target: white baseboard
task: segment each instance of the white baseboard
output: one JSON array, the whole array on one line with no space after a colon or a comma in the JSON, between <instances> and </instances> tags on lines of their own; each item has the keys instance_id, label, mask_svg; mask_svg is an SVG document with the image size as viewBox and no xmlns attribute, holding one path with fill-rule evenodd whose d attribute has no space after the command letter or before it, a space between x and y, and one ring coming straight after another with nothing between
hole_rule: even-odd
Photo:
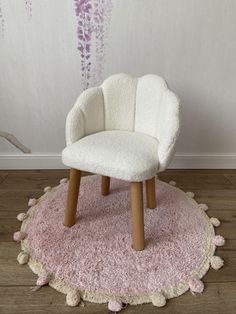
<instances>
[{"instance_id":1,"label":"white baseboard","mask_svg":"<svg viewBox=\"0 0 236 314\"><path fill-rule=\"evenodd\" d=\"M66 169L66 167L62 164L61 159L61 154L8 154L6 155L4 154L0 155L0 169Z\"/></svg>"},{"instance_id":2,"label":"white baseboard","mask_svg":"<svg viewBox=\"0 0 236 314\"><path fill-rule=\"evenodd\" d=\"M169 168L176 169L236 169L236 155L180 155L176 154Z\"/></svg>"},{"instance_id":3,"label":"white baseboard","mask_svg":"<svg viewBox=\"0 0 236 314\"><path fill-rule=\"evenodd\" d=\"M3 154L0 157L0 169L4 170L8 169L67 169L62 163L60 154ZM176 154L176 155L169 168L174 169L236 169L236 155L190 155Z\"/></svg>"}]
</instances>

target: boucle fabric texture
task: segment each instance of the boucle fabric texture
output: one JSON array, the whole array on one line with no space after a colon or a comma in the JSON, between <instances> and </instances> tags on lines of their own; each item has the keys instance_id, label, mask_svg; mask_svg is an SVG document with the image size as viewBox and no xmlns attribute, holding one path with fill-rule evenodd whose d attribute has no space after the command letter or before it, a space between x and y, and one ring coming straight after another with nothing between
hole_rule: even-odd
<instances>
[{"instance_id":1,"label":"boucle fabric texture","mask_svg":"<svg viewBox=\"0 0 236 314\"><path fill-rule=\"evenodd\" d=\"M21 241L23 251L30 255L28 263L44 284L48 282L51 286L67 295L70 304L77 304L80 298L97 303L107 302L114 299L124 303L137 304L151 302L157 306L163 306L166 299L179 296L191 287L195 293L203 289L203 285L199 280L207 271L211 262L217 270L224 264L218 258L212 259L216 247L214 243L215 235L213 226L205 211L201 209L195 201L179 189L157 179L156 190L158 205L156 209L149 209L145 207L145 237L146 245L144 250L139 252L135 251L131 248L131 220L129 183L115 179L111 179L111 190L109 195L105 197L100 194L100 176L95 176L82 177L76 220L76 224L69 229L62 224L66 204L68 184L64 182L44 194L30 210L21 227L21 231L26 233L27 237ZM27 262L20 258L21 263Z\"/></svg>"},{"instance_id":2,"label":"boucle fabric texture","mask_svg":"<svg viewBox=\"0 0 236 314\"><path fill-rule=\"evenodd\" d=\"M73 168L80 169L91 172L129 181L142 181L151 178L158 170L158 141L154 138L143 133L122 131L104 131L87 136L69 146L64 149L62 156L63 163Z\"/></svg>"},{"instance_id":3,"label":"boucle fabric texture","mask_svg":"<svg viewBox=\"0 0 236 314\"><path fill-rule=\"evenodd\" d=\"M70 146L89 135L104 131L126 131L142 133L151 138L155 138L159 144L156 153L156 158L158 161L158 171L163 171L169 164L173 156L175 144L179 133L179 101L175 94L169 90L166 83L163 78L155 75L146 75L140 78L134 78L125 74L115 74L106 79L100 87L91 88L83 92L79 97L76 103L67 116L66 125L66 140L68 150L63 151L67 153L71 147L71 155L75 149ZM68 166L73 168L75 165L74 160L63 157L63 163ZM91 165L91 169L78 168L81 170L86 170L92 172L94 168L99 168L94 159L95 164ZM81 159L76 162L83 165L85 161ZM156 173L156 166L152 172L153 177ZM113 176L116 178L120 178L114 171ZM142 176L142 173L137 173L138 178ZM81 154L79 158L84 158L85 154ZM107 168L112 166L108 161ZM104 137L103 147L107 138ZM140 172L146 172L137 167ZM105 172L101 172L102 176L107 174ZM132 163L133 165L136 161L135 157ZM98 144L95 143L97 149L99 150ZM142 179L148 179L147 176ZM111 145L110 149L114 149ZM84 149L88 150L88 146ZM121 179L126 179L125 176Z\"/></svg>"}]
</instances>

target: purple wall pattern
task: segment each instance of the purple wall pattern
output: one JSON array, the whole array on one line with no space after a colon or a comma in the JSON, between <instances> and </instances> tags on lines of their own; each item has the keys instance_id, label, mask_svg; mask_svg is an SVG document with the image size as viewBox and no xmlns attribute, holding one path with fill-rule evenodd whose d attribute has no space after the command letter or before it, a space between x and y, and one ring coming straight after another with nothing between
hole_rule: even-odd
<instances>
[{"instance_id":1,"label":"purple wall pattern","mask_svg":"<svg viewBox=\"0 0 236 314\"><path fill-rule=\"evenodd\" d=\"M103 78L102 76L105 62L106 49L112 10L112 0L74 0L75 6L75 11L77 18L77 33L78 45L77 47L80 55L81 61L82 88L86 89L100 84ZM32 19L33 0L24 0L25 9L29 20ZM4 37L5 23L1 2L0 0L0 37Z\"/></svg>"},{"instance_id":2,"label":"purple wall pattern","mask_svg":"<svg viewBox=\"0 0 236 314\"><path fill-rule=\"evenodd\" d=\"M25 0L25 6L28 17L30 20L32 17L32 0Z\"/></svg>"},{"instance_id":3,"label":"purple wall pattern","mask_svg":"<svg viewBox=\"0 0 236 314\"><path fill-rule=\"evenodd\" d=\"M1 0L0 3L0 37L4 38L5 26L5 21L2 7ZM25 6L25 7L27 14L28 18L31 19L32 17L32 0L24 0Z\"/></svg>"},{"instance_id":4,"label":"purple wall pattern","mask_svg":"<svg viewBox=\"0 0 236 314\"><path fill-rule=\"evenodd\" d=\"M3 12L1 2L0 3L0 37L3 37L4 35L5 24Z\"/></svg>"},{"instance_id":5,"label":"purple wall pattern","mask_svg":"<svg viewBox=\"0 0 236 314\"><path fill-rule=\"evenodd\" d=\"M81 61L82 83L83 89L98 85L102 79L102 74L104 66L106 45L107 41L112 9L112 0L75 0L75 12L78 20L77 29L78 45Z\"/></svg>"}]
</instances>

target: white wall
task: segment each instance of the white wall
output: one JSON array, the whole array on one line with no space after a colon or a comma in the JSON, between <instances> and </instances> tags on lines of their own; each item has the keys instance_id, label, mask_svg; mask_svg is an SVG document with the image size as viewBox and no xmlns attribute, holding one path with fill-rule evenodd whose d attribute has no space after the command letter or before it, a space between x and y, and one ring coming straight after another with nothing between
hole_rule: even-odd
<instances>
[{"instance_id":1,"label":"white wall","mask_svg":"<svg viewBox=\"0 0 236 314\"><path fill-rule=\"evenodd\" d=\"M113 0L114 4L104 77L116 72L125 72L138 76L148 73L155 73L164 77L175 92L180 96L182 107L182 129L177 149L177 158L171 167L236 167L236 8L236 0ZM0 138L0 168L17 167L60 167L59 153L64 146L64 124L66 115L81 91L80 68L80 59L77 51L76 22L74 11L74 0L33 0L33 19L28 21L23 0L0 0L5 19L5 36L0 41L0 129L15 134L27 146L32 150L32 156L25 156Z\"/></svg>"}]
</instances>

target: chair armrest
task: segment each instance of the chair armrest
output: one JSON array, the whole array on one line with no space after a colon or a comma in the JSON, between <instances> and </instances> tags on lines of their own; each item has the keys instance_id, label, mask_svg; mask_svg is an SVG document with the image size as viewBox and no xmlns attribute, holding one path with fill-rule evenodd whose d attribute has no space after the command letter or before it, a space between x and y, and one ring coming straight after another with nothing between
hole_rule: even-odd
<instances>
[{"instance_id":1,"label":"chair armrest","mask_svg":"<svg viewBox=\"0 0 236 314\"><path fill-rule=\"evenodd\" d=\"M166 90L164 93L160 110L158 127L157 136L159 143L158 151L159 165L159 171L163 171L167 168L173 157L175 150L175 145L179 134L180 124L180 115L179 100L177 96L172 92L170 90Z\"/></svg>"},{"instance_id":2,"label":"chair armrest","mask_svg":"<svg viewBox=\"0 0 236 314\"><path fill-rule=\"evenodd\" d=\"M72 108L67 116L66 121L66 144L67 146L72 144L80 139L85 136L84 127L84 121L82 112L76 102L76 105Z\"/></svg>"},{"instance_id":3,"label":"chair armrest","mask_svg":"<svg viewBox=\"0 0 236 314\"><path fill-rule=\"evenodd\" d=\"M75 104L70 111L67 117L66 122L66 142L67 146L72 144L87 135L95 133L104 130L104 102L102 88L100 87L95 87L86 90L80 95Z\"/></svg>"}]
</instances>

